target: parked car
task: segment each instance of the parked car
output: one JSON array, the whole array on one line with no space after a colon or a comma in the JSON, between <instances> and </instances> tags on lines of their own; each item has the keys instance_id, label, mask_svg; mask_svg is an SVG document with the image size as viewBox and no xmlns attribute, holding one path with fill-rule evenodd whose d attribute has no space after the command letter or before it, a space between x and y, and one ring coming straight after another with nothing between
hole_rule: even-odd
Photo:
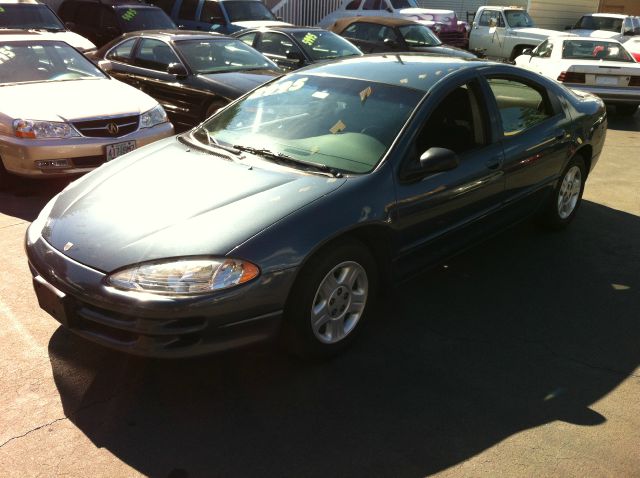
<instances>
[{"instance_id":1,"label":"parked car","mask_svg":"<svg viewBox=\"0 0 640 478\"><path fill-rule=\"evenodd\" d=\"M256 28L270 26L283 26L291 24L280 21L261 0L153 0L154 4L162 8L175 22L188 28L196 30L213 31L220 33L230 34L248 28Z\"/></svg>"},{"instance_id":2,"label":"parked car","mask_svg":"<svg viewBox=\"0 0 640 478\"><path fill-rule=\"evenodd\" d=\"M348 41L334 33L315 27L290 27L286 26L244 30L233 35L262 53L284 70L292 70L321 61L331 60L351 56L361 56L362 52L358 48Z\"/></svg>"},{"instance_id":3,"label":"parked car","mask_svg":"<svg viewBox=\"0 0 640 478\"><path fill-rule=\"evenodd\" d=\"M615 104L618 113L625 115L633 115L640 104L640 66L620 42L613 40L581 37L573 35L560 35L547 39L532 51L528 50L516 59L517 65L563 83L568 87L590 92L600 97L608 104Z\"/></svg>"},{"instance_id":4,"label":"parked car","mask_svg":"<svg viewBox=\"0 0 640 478\"><path fill-rule=\"evenodd\" d=\"M419 8L415 0L343 0L338 9L326 16L319 22L318 26L328 29L338 20L342 18L360 16L375 16L400 18L414 20L424 24L433 30L443 43L467 49L468 43L468 33L469 27L467 22L459 21L454 10L431 9Z\"/></svg>"},{"instance_id":5,"label":"parked car","mask_svg":"<svg viewBox=\"0 0 640 478\"><path fill-rule=\"evenodd\" d=\"M40 306L73 332L103 345L134 354L170 357L194 355L241 346L279 335L292 350L304 356L329 356L348 346L373 310L380 291L507 225L534 213L548 227L563 228L576 217L586 179L601 154L607 123L603 101L588 94L577 96L556 82L514 66L419 54L396 54L352 58L305 67L260 87L222 110L194 130L128 154L76 182L49 203L27 231L26 249Z\"/></svg>"},{"instance_id":6,"label":"parked car","mask_svg":"<svg viewBox=\"0 0 640 478\"><path fill-rule=\"evenodd\" d=\"M109 72L113 77L138 88L155 98L165 109L178 130L187 129L201 122L230 101L282 73L277 66L258 52L239 40L215 33L182 30L129 32L101 48L91 57L97 61L105 59L110 61Z\"/></svg>"},{"instance_id":7,"label":"parked car","mask_svg":"<svg viewBox=\"0 0 640 478\"><path fill-rule=\"evenodd\" d=\"M443 44L430 28L421 23L412 20L388 17L353 17L337 20L331 28L332 31L344 37L366 53L409 51L438 54L464 58L477 58L474 54L459 48Z\"/></svg>"},{"instance_id":8,"label":"parked car","mask_svg":"<svg viewBox=\"0 0 640 478\"><path fill-rule=\"evenodd\" d=\"M82 52L94 50L95 46L92 42L81 36L68 30L63 23L53 11L47 5L34 0L0 0L0 30L26 30L45 31L55 35L56 38L73 46Z\"/></svg>"},{"instance_id":9,"label":"parked car","mask_svg":"<svg viewBox=\"0 0 640 478\"><path fill-rule=\"evenodd\" d=\"M626 50L632 55L637 62L640 62L640 35L630 39L626 41L624 45Z\"/></svg>"},{"instance_id":10,"label":"parked car","mask_svg":"<svg viewBox=\"0 0 640 478\"><path fill-rule=\"evenodd\" d=\"M527 11L521 8L497 6L484 6L477 9L469 36L469 50L483 54L488 58L504 60L513 60L527 48L535 48L538 44L549 36L558 34L559 31L537 28Z\"/></svg>"},{"instance_id":11,"label":"parked car","mask_svg":"<svg viewBox=\"0 0 640 478\"><path fill-rule=\"evenodd\" d=\"M570 32L582 36L613 39L623 43L632 37L640 34L640 20L636 17L628 15L608 13L592 13L581 17L572 29L569 27Z\"/></svg>"},{"instance_id":12,"label":"parked car","mask_svg":"<svg viewBox=\"0 0 640 478\"><path fill-rule=\"evenodd\" d=\"M126 32L157 29L173 29L178 28L173 22L162 10L157 7L130 0L64 0L58 10L60 16L67 24L70 29L89 39L99 47Z\"/></svg>"},{"instance_id":13,"label":"parked car","mask_svg":"<svg viewBox=\"0 0 640 478\"><path fill-rule=\"evenodd\" d=\"M37 178L50 178L84 173L131 150L173 134L173 128L161 106L146 94L112 79L71 46L58 40L55 35L5 34L0 40L0 187L7 187L16 179L13 175Z\"/></svg>"}]
</instances>

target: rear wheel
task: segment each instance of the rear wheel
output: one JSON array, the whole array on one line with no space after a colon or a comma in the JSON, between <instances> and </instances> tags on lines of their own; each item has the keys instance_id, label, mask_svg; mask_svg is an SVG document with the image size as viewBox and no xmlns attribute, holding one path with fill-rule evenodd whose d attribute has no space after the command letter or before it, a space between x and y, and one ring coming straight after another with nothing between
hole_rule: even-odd
<instances>
[{"instance_id":1,"label":"rear wheel","mask_svg":"<svg viewBox=\"0 0 640 478\"><path fill-rule=\"evenodd\" d=\"M629 116L633 115L636 111L638 107L638 104L620 104L616 105L616 110L619 115L625 116Z\"/></svg>"},{"instance_id":2,"label":"rear wheel","mask_svg":"<svg viewBox=\"0 0 640 478\"><path fill-rule=\"evenodd\" d=\"M561 229L565 227L574 219L582 198L587 173L584 159L580 156L575 156L570 161L561 176L551 198L545 205L540 212L539 217L539 223L544 226L551 229Z\"/></svg>"},{"instance_id":3,"label":"rear wheel","mask_svg":"<svg viewBox=\"0 0 640 478\"><path fill-rule=\"evenodd\" d=\"M292 290L285 312L285 319L282 337L288 350L302 358L315 358L332 356L346 348L354 338L369 313L376 292L377 278L374 260L364 245L354 240L348 240L328 247L310 259L299 276Z\"/></svg>"}]
</instances>

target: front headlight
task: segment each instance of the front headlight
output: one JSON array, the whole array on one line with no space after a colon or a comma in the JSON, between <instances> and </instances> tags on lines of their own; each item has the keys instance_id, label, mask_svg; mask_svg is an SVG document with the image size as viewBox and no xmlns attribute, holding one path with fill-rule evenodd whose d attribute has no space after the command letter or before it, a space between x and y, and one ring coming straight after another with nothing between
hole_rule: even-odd
<instances>
[{"instance_id":1,"label":"front headlight","mask_svg":"<svg viewBox=\"0 0 640 478\"><path fill-rule=\"evenodd\" d=\"M23 119L16 119L13 123L14 133L16 137L38 139L42 138L49 139L54 138L61 139L81 136L79 132L70 124L63 122L54 122Z\"/></svg>"},{"instance_id":2,"label":"front headlight","mask_svg":"<svg viewBox=\"0 0 640 478\"><path fill-rule=\"evenodd\" d=\"M167 115L165 111L161 105L157 105L157 106L150 110L142 114L140 118L140 128L149 128L168 121Z\"/></svg>"},{"instance_id":3,"label":"front headlight","mask_svg":"<svg viewBox=\"0 0 640 478\"><path fill-rule=\"evenodd\" d=\"M115 272L107 277L107 283L119 289L170 295L187 295L208 293L219 290L227 289L250 281L259 275L259 267L249 262L240 260L224 258L213 258L209 259L184 259L167 262L157 262L141 264Z\"/></svg>"}]
</instances>

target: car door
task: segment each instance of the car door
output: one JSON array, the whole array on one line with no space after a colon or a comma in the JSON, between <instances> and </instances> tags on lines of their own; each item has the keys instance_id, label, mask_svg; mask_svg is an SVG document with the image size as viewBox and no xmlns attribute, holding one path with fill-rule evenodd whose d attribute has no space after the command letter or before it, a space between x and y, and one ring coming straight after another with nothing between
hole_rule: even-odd
<instances>
[{"instance_id":1,"label":"car door","mask_svg":"<svg viewBox=\"0 0 640 478\"><path fill-rule=\"evenodd\" d=\"M398 254L394 262L394 270L401 275L412 274L460 248L466 243L486 233L497 219L504 193L503 152L495 132L495 125L490 115L480 81L473 71L458 80L436 88L430 95L417 119L419 125L411 137L404 161L397 173L395 222L397 231L395 248ZM459 155L459 165L453 169L416 178L412 176L421 154L433 147L449 149Z\"/></svg>"},{"instance_id":2,"label":"car door","mask_svg":"<svg viewBox=\"0 0 640 478\"><path fill-rule=\"evenodd\" d=\"M167 72L169 65L173 63L180 63L188 70L169 43L158 39L141 37L134 54L134 58L131 70L132 80L137 82L140 89L154 98L165 108L172 121L186 126L196 124L202 119L202 110L205 99L210 95L189 86L189 73L182 78Z\"/></svg>"},{"instance_id":3,"label":"car door","mask_svg":"<svg viewBox=\"0 0 640 478\"><path fill-rule=\"evenodd\" d=\"M514 215L533 211L549 191L571 155L572 139L573 134L570 117L551 88L532 74L522 75L496 67L483 72L483 80L490 98L489 103L490 114L499 120L499 134L504 153L505 195L505 203L515 207Z\"/></svg>"},{"instance_id":4,"label":"car door","mask_svg":"<svg viewBox=\"0 0 640 478\"><path fill-rule=\"evenodd\" d=\"M502 57L502 43L504 39L505 24L501 12L496 10L484 10L481 15L477 23L474 22L472 36L473 34L473 49L484 50L484 54L489 57Z\"/></svg>"},{"instance_id":5,"label":"car door","mask_svg":"<svg viewBox=\"0 0 640 478\"><path fill-rule=\"evenodd\" d=\"M301 66L299 59L301 58L306 60L306 56L302 50L295 44L294 40L281 33L275 32L262 32L257 44L257 48L263 55L271 60L284 70L293 70Z\"/></svg>"}]
</instances>

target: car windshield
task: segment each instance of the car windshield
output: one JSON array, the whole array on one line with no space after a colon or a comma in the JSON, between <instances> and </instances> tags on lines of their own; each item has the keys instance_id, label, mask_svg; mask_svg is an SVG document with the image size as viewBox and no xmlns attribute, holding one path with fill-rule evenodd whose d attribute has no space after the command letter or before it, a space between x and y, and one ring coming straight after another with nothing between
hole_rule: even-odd
<instances>
[{"instance_id":1,"label":"car windshield","mask_svg":"<svg viewBox=\"0 0 640 478\"><path fill-rule=\"evenodd\" d=\"M31 82L77 80L81 79L102 78L107 78L98 68L81 54L64 42L45 42L31 41L29 42L6 42L0 43L0 84Z\"/></svg>"},{"instance_id":2,"label":"car windshield","mask_svg":"<svg viewBox=\"0 0 640 478\"><path fill-rule=\"evenodd\" d=\"M425 92L405 87L347 78L295 74L289 75L256 90L247 97L220 112L207 121L195 132L197 137L206 136L200 133L206 132L213 143L229 146L251 147L290 157L297 161L312 163L348 173L365 173L371 171L382 158L422 97Z\"/></svg>"},{"instance_id":3,"label":"car windshield","mask_svg":"<svg viewBox=\"0 0 640 478\"><path fill-rule=\"evenodd\" d=\"M177 27L174 22L170 19L164 11L158 8L117 7L116 11L118 19L123 31L127 32L132 31L159 29L176 29Z\"/></svg>"},{"instance_id":4,"label":"car windshield","mask_svg":"<svg viewBox=\"0 0 640 478\"><path fill-rule=\"evenodd\" d=\"M514 28L523 27L535 27L534 22L530 16L526 11L522 10L505 10L505 14L507 23L510 27Z\"/></svg>"},{"instance_id":5,"label":"car windshield","mask_svg":"<svg viewBox=\"0 0 640 478\"><path fill-rule=\"evenodd\" d=\"M391 0L392 7L395 9L408 8L417 8L418 6L416 2L416 0Z\"/></svg>"},{"instance_id":6,"label":"car windshield","mask_svg":"<svg viewBox=\"0 0 640 478\"><path fill-rule=\"evenodd\" d=\"M592 40L565 40L563 44L562 57L564 59L599 60L626 62L636 62L621 44L612 42Z\"/></svg>"},{"instance_id":7,"label":"car windshield","mask_svg":"<svg viewBox=\"0 0 640 478\"><path fill-rule=\"evenodd\" d=\"M23 29L41 29L51 31L64 31L65 27L54 13L50 10L48 6L40 4L6 4L0 3L0 28Z\"/></svg>"},{"instance_id":8,"label":"car windshield","mask_svg":"<svg viewBox=\"0 0 640 478\"><path fill-rule=\"evenodd\" d=\"M258 52L241 41L233 39L205 39L203 40L183 40L175 42L176 47L182 55L193 72L197 74L201 74L225 71L256 69L278 69L275 65Z\"/></svg>"},{"instance_id":9,"label":"car windshield","mask_svg":"<svg viewBox=\"0 0 640 478\"><path fill-rule=\"evenodd\" d=\"M342 37L331 32L320 30L315 30L311 31L299 31L291 33L298 41L307 54L315 61L331 59L350 56L361 55L360 50Z\"/></svg>"},{"instance_id":10,"label":"car windshield","mask_svg":"<svg viewBox=\"0 0 640 478\"><path fill-rule=\"evenodd\" d=\"M224 6L231 22L248 21L262 21L266 20L275 21L277 20L273 14L264 4L259 1L225 1Z\"/></svg>"},{"instance_id":11,"label":"car windshield","mask_svg":"<svg viewBox=\"0 0 640 478\"><path fill-rule=\"evenodd\" d=\"M442 44L442 43L436 36L431 29L423 25L415 24L417 25L405 25L398 28L402 36L407 44L412 47L435 46Z\"/></svg>"},{"instance_id":12,"label":"car windshield","mask_svg":"<svg viewBox=\"0 0 640 478\"><path fill-rule=\"evenodd\" d=\"M622 28L623 20L620 18L609 17L583 16L576 25L575 29L600 30L609 31L619 33Z\"/></svg>"}]
</instances>

